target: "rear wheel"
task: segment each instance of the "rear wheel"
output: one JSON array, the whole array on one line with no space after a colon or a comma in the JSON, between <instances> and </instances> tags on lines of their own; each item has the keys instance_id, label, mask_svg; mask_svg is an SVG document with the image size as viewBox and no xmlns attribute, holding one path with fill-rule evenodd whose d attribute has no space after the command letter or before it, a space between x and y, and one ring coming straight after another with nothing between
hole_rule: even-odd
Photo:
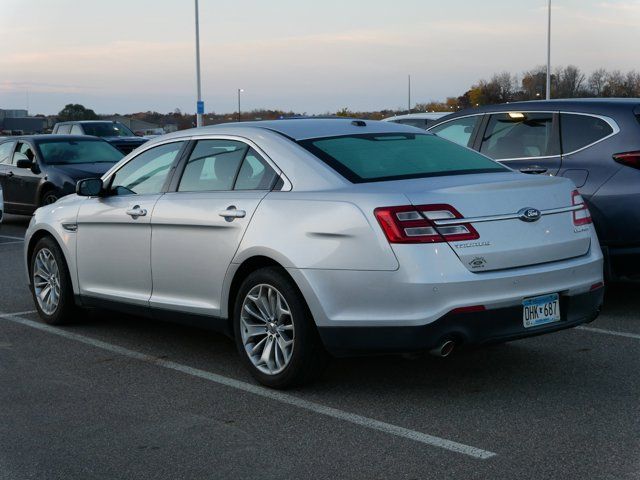
<instances>
[{"instance_id":1,"label":"rear wheel","mask_svg":"<svg viewBox=\"0 0 640 480\"><path fill-rule=\"evenodd\" d=\"M45 192L42 196L41 203L40 201L40 206L44 206L49 205L54 203L59 199L59 195L54 191L50 190Z\"/></svg>"},{"instance_id":2,"label":"rear wheel","mask_svg":"<svg viewBox=\"0 0 640 480\"><path fill-rule=\"evenodd\" d=\"M278 268L271 267L258 270L250 274L241 285L235 302L234 321L235 341L243 362L254 377L262 384L275 388L285 388L310 382L322 372L327 362L328 357L321 343L311 315L300 293L287 275Z\"/></svg>"},{"instance_id":3,"label":"rear wheel","mask_svg":"<svg viewBox=\"0 0 640 480\"><path fill-rule=\"evenodd\" d=\"M51 237L44 237L38 241L31 256L30 263L31 289L38 313L44 322L53 325L59 325L71 321L74 317L76 310L71 283L66 263L62 252L56 242Z\"/></svg>"}]
</instances>

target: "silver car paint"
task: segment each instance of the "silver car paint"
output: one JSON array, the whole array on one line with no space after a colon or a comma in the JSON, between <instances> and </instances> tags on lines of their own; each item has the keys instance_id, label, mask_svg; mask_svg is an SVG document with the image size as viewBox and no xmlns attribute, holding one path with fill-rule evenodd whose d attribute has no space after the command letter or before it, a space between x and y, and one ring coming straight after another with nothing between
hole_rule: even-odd
<instances>
[{"instance_id":1,"label":"silver car paint","mask_svg":"<svg viewBox=\"0 0 640 480\"><path fill-rule=\"evenodd\" d=\"M284 192L216 192L201 194L169 193L164 195L119 197L115 200L69 196L53 205L37 210L26 235L25 256L33 234L41 230L49 231L60 244L69 265L74 293L224 317L228 316L229 291L233 276L242 262L257 255L272 258L288 270L303 294L318 325L416 325L428 323L454 308L478 304L491 308L519 303L523 297L550 292L582 293L602 279L602 255L591 225L576 232L561 232L567 241L589 246L582 256L540 264L532 257L526 266L516 266L523 261L522 252L500 252L510 241L516 246L530 240L520 232L515 235L506 224L493 226L506 242L485 252L512 263L512 268L472 273L449 244L389 245L372 212L376 207L420 203L451 203L466 217L519 211L520 207L551 208L569 205L572 186L568 180L527 176L513 172L428 178L408 181L351 184L304 149L275 132L252 125L225 125L171 134L151 141L126 157L102 178L106 178L142 151L168 141L210 138L229 138L247 142L269 160L286 181ZM416 133L418 129L391 123L369 122L367 128L342 128L347 133L400 131ZM246 217L227 222L216 214L232 204L248 212ZM134 204L144 205L150 214L135 221L122 212ZM327 135L338 127L329 124L308 134ZM61 224L79 221L78 232L68 232ZM557 238L538 247L553 252ZM113 220L114 230L105 230L106 220ZM535 253L534 245L524 245L525 250Z\"/></svg>"}]
</instances>

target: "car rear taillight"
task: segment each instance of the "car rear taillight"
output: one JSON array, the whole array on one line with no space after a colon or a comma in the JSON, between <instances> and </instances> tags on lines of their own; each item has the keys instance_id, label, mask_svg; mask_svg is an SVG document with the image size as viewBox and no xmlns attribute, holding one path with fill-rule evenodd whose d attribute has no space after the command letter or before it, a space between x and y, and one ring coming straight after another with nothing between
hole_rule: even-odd
<instances>
[{"instance_id":1,"label":"car rear taillight","mask_svg":"<svg viewBox=\"0 0 640 480\"><path fill-rule=\"evenodd\" d=\"M432 243L479 239L479 234L471 224L465 222L461 214L452 206L444 204L435 204L431 205L381 207L374 210L375 215L390 243ZM440 220L447 220L446 225L436 225L434 222Z\"/></svg>"},{"instance_id":2,"label":"car rear taillight","mask_svg":"<svg viewBox=\"0 0 640 480\"><path fill-rule=\"evenodd\" d=\"M630 152L614 154L613 157L614 160L619 163L633 168L640 169L640 154L639 150L634 152Z\"/></svg>"},{"instance_id":3,"label":"car rear taillight","mask_svg":"<svg viewBox=\"0 0 640 480\"><path fill-rule=\"evenodd\" d=\"M581 208L573 211L573 222L575 226L579 226L593 223L592 222L591 215L583 199L577 189L572 192L572 205L577 206L581 206Z\"/></svg>"}]
</instances>

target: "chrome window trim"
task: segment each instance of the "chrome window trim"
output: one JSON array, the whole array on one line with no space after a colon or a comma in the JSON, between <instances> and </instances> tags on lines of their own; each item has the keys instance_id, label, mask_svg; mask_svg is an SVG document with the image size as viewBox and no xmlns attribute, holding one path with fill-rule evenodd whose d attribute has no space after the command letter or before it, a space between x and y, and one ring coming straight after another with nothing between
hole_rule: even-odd
<instances>
[{"instance_id":1,"label":"chrome window trim","mask_svg":"<svg viewBox=\"0 0 640 480\"><path fill-rule=\"evenodd\" d=\"M130 158L125 157L125 161L120 165L120 163L117 164L104 174L102 178L105 185L109 182L112 176L131 161L147 151L153 148L171 143L204 140L210 139L213 140L229 140L241 142L255 149L275 171L278 176L283 182L283 187L278 191L291 191L293 187L291 182L284 173L262 149L251 140L247 138L235 135L213 134L205 134L201 135L190 135L182 137L174 137L161 141L155 142L147 146L143 143L139 152L136 148L135 155Z\"/></svg>"},{"instance_id":2,"label":"chrome window trim","mask_svg":"<svg viewBox=\"0 0 640 480\"><path fill-rule=\"evenodd\" d=\"M509 214L495 215L488 216L465 218L461 218L441 220L436 220L432 221L436 226L457 225L467 223L477 223L493 221L516 219L520 217L520 213L513 213ZM582 205L575 205L571 206L544 210L540 211L542 216L576 211L585 207Z\"/></svg>"},{"instance_id":3,"label":"chrome window trim","mask_svg":"<svg viewBox=\"0 0 640 480\"><path fill-rule=\"evenodd\" d=\"M590 113L559 110L534 110L514 109L513 112L532 113L550 113L567 114L587 116L598 118L606 122L613 129L612 133L598 140L573 151L557 155L529 157L515 157L495 160L500 162L507 161L524 160L547 159L559 158L577 153L612 137L621 131L616 121L610 117L602 115ZM461 116L439 123L428 128L427 131L430 131L434 128L456 120L475 116L501 114L508 114L510 111L491 111L489 112L475 113Z\"/></svg>"}]
</instances>

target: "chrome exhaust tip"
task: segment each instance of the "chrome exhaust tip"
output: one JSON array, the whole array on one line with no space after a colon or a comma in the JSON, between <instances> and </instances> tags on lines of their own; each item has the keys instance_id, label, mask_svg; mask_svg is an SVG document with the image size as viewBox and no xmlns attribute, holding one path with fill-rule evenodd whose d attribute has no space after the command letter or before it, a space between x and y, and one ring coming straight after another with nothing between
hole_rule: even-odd
<instances>
[{"instance_id":1,"label":"chrome exhaust tip","mask_svg":"<svg viewBox=\"0 0 640 480\"><path fill-rule=\"evenodd\" d=\"M442 358L447 357L452 353L455 347L456 343L452 340L445 340L442 344L435 348L430 351L431 354Z\"/></svg>"}]
</instances>

